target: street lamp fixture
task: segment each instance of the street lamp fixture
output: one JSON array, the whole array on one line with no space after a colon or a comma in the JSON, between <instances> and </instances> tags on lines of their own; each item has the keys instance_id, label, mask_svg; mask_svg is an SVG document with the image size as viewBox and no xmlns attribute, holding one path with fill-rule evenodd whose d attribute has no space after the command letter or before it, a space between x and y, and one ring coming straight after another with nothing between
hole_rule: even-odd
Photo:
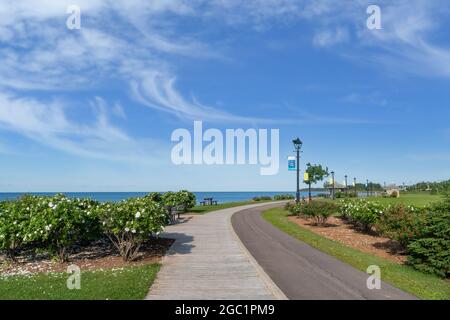
<instances>
[{"instance_id":1,"label":"street lamp fixture","mask_svg":"<svg viewBox=\"0 0 450 320\"><path fill-rule=\"evenodd\" d=\"M296 139L291 142L293 142L296 153L296 162L297 166L296 170L297 174L297 179L296 198L296 203L299 203L300 199L300 151L303 143L302 142L299 138L296 138Z\"/></svg>"}]
</instances>

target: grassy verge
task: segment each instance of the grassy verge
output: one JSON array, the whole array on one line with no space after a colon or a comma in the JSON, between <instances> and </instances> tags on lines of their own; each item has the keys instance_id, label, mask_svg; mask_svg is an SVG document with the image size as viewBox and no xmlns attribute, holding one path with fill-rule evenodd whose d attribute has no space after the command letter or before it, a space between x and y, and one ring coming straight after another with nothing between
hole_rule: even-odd
<instances>
[{"instance_id":1,"label":"grassy verge","mask_svg":"<svg viewBox=\"0 0 450 320\"><path fill-rule=\"evenodd\" d=\"M294 237L324 252L333 256L346 263L360 270L366 272L368 265L378 265L381 269L382 280L414 295L422 299L450 299L450 284L444 280L438 278L434 276L421 273L408 266L400 265L384 259L365 253L342 244L328 239L303 228L292 222L287 219L287 211L278 208L268 210L263 213L263 218L281 230Z\"/></svg>"},{"instance_id":2,"label":"grassy verge","mask_svg":"<svg viewBox=\"0 0 450 320\"><path fill-rule=\"evenodd\" d=\"M240 206L261 203L270 202L273 200L266 200L256 201L251 200L247 201L223 203L216 205L205 205L207 206L200 205L193 208L189 210L189 213L194 214L203 214L214 211Z\"/></svg>"},{"instance_id":3,"label":"grassy verge","mask_svg":"<svg viewBox=\"0 0 450 320\"><path fill-rule=\"evenodd\" d=\"M373 197L369 197L370 200L376 201L382 204L400 204L420 206L425 206L431 203L436 202L442 200L442 196L438 195L422 194L419 193L415 194L401 194L399 198L393 198Z\"/></svg>"},{"instance_id":4,"label":"grassy verge","mask_svg":"<svg viewBox=\"0 0 450 320\"><path fill-rule=\"evenodd\" d=\"M108 299L113 300L140 300L144 298L153 282L160 267L159 263L135 267L131 267L115 270L84 272L81 273L81 289L77 289L69 290L66 284L69 274L63 273L41 274L30 276L14 276L6 278L0 278L0 299L5 300L19 300L23 299L34 300L104 300Z\"/></svg>"}]
</instances>

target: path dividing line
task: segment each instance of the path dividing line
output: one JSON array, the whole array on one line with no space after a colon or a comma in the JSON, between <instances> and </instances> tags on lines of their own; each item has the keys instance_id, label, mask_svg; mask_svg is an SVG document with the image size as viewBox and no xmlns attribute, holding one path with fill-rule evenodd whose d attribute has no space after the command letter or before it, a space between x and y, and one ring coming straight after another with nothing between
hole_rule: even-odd
<instances>
[{"instance_id":1,"label":"path dividing line","mask_svg":"<svg viewBox=\"0 0 450 320\"><path fill-rule=\"evenodd\" d=\"M208 299L233 300L255 300L286 299L286 297L252 257L236 235L231 224L231 216L240 210L262 207L269 208L282 205L281 203L257 204L225 209L194 217L186 222L167 227L162 236L176 240L164 258L162 267L146 298L150 300L178 300L185 299L204 300Z\"/></svg>"}]
</instances>

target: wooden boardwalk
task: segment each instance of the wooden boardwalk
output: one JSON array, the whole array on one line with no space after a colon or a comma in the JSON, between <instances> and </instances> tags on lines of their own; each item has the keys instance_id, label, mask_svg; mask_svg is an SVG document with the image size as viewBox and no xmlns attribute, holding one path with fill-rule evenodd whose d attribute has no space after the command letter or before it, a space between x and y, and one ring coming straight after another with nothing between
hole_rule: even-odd
<instances>
[{"instance_id":1,"label":"wooden boardwalk","mask_svg":"<svg viewBox=\"0 0 450 320\"><path fill-rule=\"evenodd\" d=\"M240 300L249 299L285 299L285 296L259 266L242 244L234 232L230 222L231 217L234 213L244 209L267 205L268 204L258 204L220 210L204 215L196 216L186 222L167 227L163 236L177 240L164 258L162 267L146 298L151 300L208 299Z\"/></svg>"}]
</instances>

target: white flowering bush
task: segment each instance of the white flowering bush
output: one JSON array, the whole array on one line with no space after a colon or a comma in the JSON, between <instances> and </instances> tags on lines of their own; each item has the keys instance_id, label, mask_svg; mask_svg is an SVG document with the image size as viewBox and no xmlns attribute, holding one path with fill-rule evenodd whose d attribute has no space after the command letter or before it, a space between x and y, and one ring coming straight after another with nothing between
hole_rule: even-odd
<instances>
[{"instance_id":1,"label":"white flowering bush","mask_svg":"<svg viewBox=\"0 0 450 320\"><path fill-rule=\"evenodd\" d=\"M62 262L67 261L72 248L75 244L85 240L91 240L99 236L99 224L98 219L95 215L95 208L98 204L94 201L90 200L71 199L59 194L53 197L47 197L26 195L15 201L5 201L0 203L0 249L6 252L8 258L13 259L16 252L25 245L37 245L45 247L50 254L54 255Z\"/></svg>"},{"instance_id":2,"label":"white flowering bush","mask_svg":"<svg viewBox=\"0 0 450 320\"><path fill-rule=\"evenodd\" d=\"M36 197L36 201L30 209L29 221L25 230L24 241L41 243L47 248L50 253L56 255L59 261L63 262L67 261L72 248L77 243L84 240L90 240L99 236L99 222L96 214L98 205L96 201L88 200L72 199L62 195L57 195L53 197Z\"/></svg>"},{"instance_id":3,"label":"white flowering bush","mask_svg":"<svg viewBox=\"0 0 450 320\"><path fill-rule=\"evenodd\" d=\"M348 220L356 226L361 228L368 232L372 230L372 227L378 222L380 215L385 211L385 207L377 202L364 200L363 198L358 200L345 200L340 202L340 215Z\"/></svg>"},{"instance_id":4,"label":"white flowering bush","mask_svg":"<svg viewBox=\"0 0 450 320\"><path fill-rule=\"evenodd\" d=\"M186 190L182 190L178 192L167 192L162 195L162 203L166 206L170 208L180 208L185 212L196 205L196 197L193 193Z\"/></svg>"},{"instance_id":5,"label":"white flowering bush","mask_svg":"<svg viewBox=\"0 0 450 320\"><path fill-rule=\"evenodd\" d=\"M33 197L29 196L23 196L20 201L6 201L0 202L0 250L5 251L7 259L8 258L14 261L17 251L24 242L25 232L27 228L31 208L34 201Z\"/></svg>"},{"instance_id":6,"label":"white flowering bush","mask_svg":"<svg viewBox=\"0 0 450 320\"><path fill-rule=\"evenodd\" d=\"M144 197L126 200L116 203L107 203L103 204L97 208L102 225L103 231L108 237L117 249L124 261L130 261L135 259L138 255L140 247L144 241L150 237L160 233L168 222L168 215L163 205Z\"/></svg>"}]
</instances>

